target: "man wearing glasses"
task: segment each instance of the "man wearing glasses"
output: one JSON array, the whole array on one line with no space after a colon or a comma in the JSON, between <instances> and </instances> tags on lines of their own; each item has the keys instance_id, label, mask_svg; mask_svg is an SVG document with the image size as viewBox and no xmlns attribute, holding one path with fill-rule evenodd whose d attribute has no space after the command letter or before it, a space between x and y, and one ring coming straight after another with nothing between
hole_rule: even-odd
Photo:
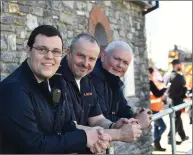
<instances>
[{"instance_id":1,"label":"man wearing glasses","mask_svg":"<svg viewBox=\"0 0 193 155\"><path fill-rule=\"evenodd\" d=\"M17 69L4 80L0 84L0 104L1 108L0 115L1 139L1 153L78 153L84 153L85 150L90 149L93 153L98 151L93 147L96 143L100 152L106 149L109 145L111 137L103 132L103 130L97 128L93 128L85 131L76 129L74 124L72 121L72 116L70 112L70 104L65 104L70 102L70 101L66 93L66 84L60 75L54 75L58 69L62 58L62 53L63 43L61 35L57 29L49 25L42 25L33 30L28 40L27 47L27 58L18 69Z\"/></svg>"}]
</instances>

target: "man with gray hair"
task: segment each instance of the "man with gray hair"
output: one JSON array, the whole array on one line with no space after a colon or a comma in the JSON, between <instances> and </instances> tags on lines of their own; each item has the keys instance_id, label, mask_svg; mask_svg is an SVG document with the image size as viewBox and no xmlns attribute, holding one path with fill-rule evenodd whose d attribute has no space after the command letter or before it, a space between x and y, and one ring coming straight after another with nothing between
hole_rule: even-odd
<instances>
[{"instance_id":1,"label":"man with gray hair","mask_svg":"<svg viewBox=\"0 0 193 155\"><path fill-rule=\"evenodd\" d=\"M132 118L129 120L125 118L118 120L114 123L103 116L99 103L99 100L94 88L91 77L90 73L92 72L99 54L100 50L97 40L91 35L87 33L82 33L74 37L69 48L66 52L67 55L62 60L60 69L59 69L58 73L62 74L63 77L67 83L67 88L71 97L72 103L72 112L74 113L74 117L78 128L86 130L91 127L98 126L105 128L104 132L110 135L113 141L119 141L130 142L135 140L140 137L141 133L141 127L136 119Z\"/></svg>"},{"instance_id":2,"label":"man with gray hair","mask_svg":"<svg viewBox=\"0 0 193 155\"><path fill-rule=\"evenodd\" d=\"M97 93L102 112L104 116L114 122L115 122L121 118L131 118L133 117L138 119L140 124L142 128L146 128L149 126L151 117L150 116L151 112L145 108L141 108L136 111L138 112L134 114L130 106L127 105L127 101L124 96L123 93L122 89L123 83L120 79L124 75L128 68L133 56L132 50L130 46L126 42L122 41L114 41L108 45L105 50L101 55L101 57L98 61L93 72L92 73L92 79L95 89Z\"/></svg>"}]
</instances>

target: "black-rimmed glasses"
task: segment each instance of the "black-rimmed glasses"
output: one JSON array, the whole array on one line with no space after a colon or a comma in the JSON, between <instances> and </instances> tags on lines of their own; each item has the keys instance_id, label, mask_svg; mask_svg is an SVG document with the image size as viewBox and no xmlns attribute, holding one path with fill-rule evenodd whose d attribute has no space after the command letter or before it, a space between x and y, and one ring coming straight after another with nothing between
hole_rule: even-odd
<instances>
[{"instance_id":1,"label":"black-rimmed glasses","mask_svg":"<svg viewBox=\"0 0 193 155\"><path fill-rule=\"evenodd\" d=\"M44 47L31 47L35 49L36 49L38 53L46 55L46 53L47 55L49 51L51 51L53 55L53 56L57 57L61 57L62 55L62 51L58 49L49 50L48 48Z\"/></svg>"}]
</instances>

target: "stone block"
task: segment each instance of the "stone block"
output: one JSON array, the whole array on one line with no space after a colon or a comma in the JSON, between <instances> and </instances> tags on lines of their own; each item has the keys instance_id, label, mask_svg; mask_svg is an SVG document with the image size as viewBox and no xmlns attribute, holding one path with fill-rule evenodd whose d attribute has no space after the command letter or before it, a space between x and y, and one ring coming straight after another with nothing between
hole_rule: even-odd
<instances>
[{"instance_id":1,"label":"stone block","mask_svg":"<svg viewBox=\"0 0 193 155\"><path fill-rule=\"evenodd\" d=\"M58 29L62 34L62 32L67 33L67 30L66 25L62 24L60 24L58 25Z\"/></svg>"},{"instance_id":2,"label":"stone block","mask_svg":"<svg viewBox=\"0 0 193 155\"><path fill-rule=\"evenodd\" d=\"M14 19L13 16L9 15L1 14L1 24L13 24L14 23Z\"/></svg>"},{"instance_id":3,"label":"stone block","mask_svg":"<svg viewBox=\"0 0 193 155\"><path fill-rule=\"evenodd\" d=\"M131 30L131 31L134 35L135 31L135 28L132 27Z\"/></svg>"},{"instance_id":4,"label":"stone block","mask_svg":"<svg viewBox=\"0 0 193 155\"><path fill-rule=\"evenodd\" d=\"M1 52L3 50L7 50L8 46L7 44L7 40L3 34L1 34L1 39L0 37L1 41Z\"/></svg>"},{"instance_id":5,"label":"stone block","mask_svg":"<svg viewBox=\"0 0 193 155\"><path fill-rule=\"evenodd\" d=\"M42 17L43 15L43 11L44 13L43 8L37 7L33 7L32 10L32 14L34 14L34 15Z\"/></svg>"},{"instance_id":6,"label":"stone block","mask_svg":"<svg viewBox=\"0 0 193 155\"><path fill-rule=\"evenodd\" d=\"M133 39L133 34L132 33L128 33L127 36L128 39L131 40Z\"/></svg>"},{"instance_id":7,"label":"stone block","mask_svg":"<svg viewBox=\"0 0 193 155\"><path fill-rule=\"evenodd\" d=\"M19 61L20 65L23 61L24 63L24 61L27 57L27 53L23 51L18 54Z\"/></svg>"},{"instance_id":8,"label":"stone block","mask_svg":"<svg viewBox=\"0 0 193 155\"><path fill-rule=\"evenodd\" d=\"M120 39L118 31L114 30L113 33L113 37L115 40L119 40Z\"/></svg>"},{"instance_id":9,"label":"stone block","mask_svg":"<svg viewBox=\"0 0 193 155\"><path fill-rule=\"evenodd\" d=\"M74 2L76 1L62 1L62 2L64 5L65 6L69 7L70 9L74 9Z\"/></svg>"},{"instance_id":10,"label":"stone block","mask_svg":"<svg viewBox=\"0 0 193 155\"><path fill-rule=\"evenodd\" d=\"M17 52L18 51L24 50L24 49L23 45L17 45L16 48Z\"/></svg>"},{"instance_id":11,"label":"stone block","mask_svg":"<svg viewBox=\"0 0 193 155\"><path fill-rule=\"evenodd\" d=\"M63 8L62 2L60 1L51 1L51 8L54 10L62 10Z\"/></svg>"},{"instance_id":12,"label":"stone block","mask_svg":"<svg viewBox=\"0 0 193 155\"><path fill-rule=\"evenodd\" d=\"M66 33L61 32L61 33L63 40L66 39L67 39L67 33L65 32Z\"/></svg>"},{"instance_id":13,"label":"stone block","mask_svg":"<svg viewBox=\"0 0 193 155\"><path fill-rule=\"evenodd\" d=\"M15 24L20 26L24 26L26 21L26 17L21 17L19 16L14 18L14 22Z\"/></svg>"},{"instance_id":14,"label":"stone block","mask_svg":"<svg viewBox=\"0 0 193 155\"><path fill-rule=\"evenodd\" d=\"M15 32L15 27L13 26L5 25L1 24L1 31L14 32Z\"/></svg>"},{"instance_id":15,"label":"stone block","mask_svg":"<svg viewBox=\"0 0 193 155\"><path fill-rule=\"evenodd\" d=\"M67 34L68 34L68 38L73 38L73 31L68 31Z\"/></svg>"},{"instance_id":16,"label":"stone block","mask_svg":"<svg viewBox=\"0 0 193 155\"><path fill-rule=\"evenodd\" d=\"M117 24L118 22L115 18L111 17L113 18L109 18L110 22L114 24Z\"/></svg>"},{"instance_id":17,"label":"stone block","mask_svg":"<svg viewBox=\"0 0 193 155\"><path fill-rule=\"evenodd\" d=\"M27 16L27 20L26 24L30 31L31 30L32 30L38 26L38 24L37 17L31 14L28 14Z\"/></svg>"},{"instance_id":18,"label":"stone block","mask_svg":"<svg viewBox=\"0 0 193 155\"><path fill-rule=\"evenodd\" d=\"M14 3L9 3L9 13L19 13L20 11L18 4Z\"/></svg>"},{"instance_id":19,"label":"stone block","mask_svg":"<svg viewBox=\"0 0 193 155\"><path fill-rule=\"evenodd\" d=\"M46 6L46 1L38 1L38 6L42 8L45 8Z\"/></svg>"},{"instance_id":20,"label":"stone block","mask_svg":"<svg viewBox=\"0 0 193 155\"><path fill-rule=\"evenodd\" d=\"M45 18L42 20L44 25L53 25L54 23L53 24L53 19L51 18Z\"/></svg>"},{"instance_id":21,"label":"stone block","mask_svg":"<svg viewBox=\"0 0 193 155\"><path fill-rule=\"evenodd\" d=\"M59 17L54 15L51 17L54 19L59 19Z\"/></svg>"},{"instance_id":22,"label":"stone block","mask_svg":"<svg viewBox=\"0 0 193 155\"><path fill-rule=\"evenodd\" d=\"M126 31L122 30L119 32L120 36L125 37L125 32Z\"/></svg>"},{"instance_id":23,"label":"stone block","mask_svg":"<svg viewBox=\"0 0 193 155\"><path fill-rule=\"evenodd\" d=\"M48 10L44 9L43 12L43 16L44 18L48 17L52 17L54 15L59 16L59 11L57 14L56 11L50 10Z\"/></svg>"},{"instance_id":24,"label":"stone block","mask_svg":"<svg viewBox=\"0 0 193 155\"><path fill-rule=\"evenodd\" d=\"M109 14L109 8L107 8L103 11L105 11L105 14L108 18Z\"/></svg>"},{"instance_id":25,"label":"stone block","mask_svg":"<svg viewBox=\"0 0 193 155\"><path fill-rule=\"evenodd\" d=\"M16 52L9 52L5 51L7 52L1 52L1 58L2 62L11 62L9 63L13 62L17 63L18 62L18 58L17 57Z\"/></svg>"},{"instance_id":26,"label":"stone block","mask_svg":"<svg viewBox=\"0 0 193 155\"><path fill-rule=\"evenodd\" d=\"M9 73L11 73L16 69L17 69L19 65L16 63L3 63L1 64L2 70L3 72L11 74Z\"/></svg>"},{"instance_id":27,"label":"stone block","mask_svg":"<svg viewBox=\"0 0 193 155\"><path fill-rule=\"evenodd\" d=\"M31 13L33 10L31 7L27 6L20 5L19 8L20 8L20 12L29 13Z\"/></svg>"},{"instance_id":28,"label":"stone block","mask_svg":"<svg viewBox=\"0 0 193 155\"><path fill-rule=\"evenodd\" d=\"M24 39L26 36L26 31L21 31L20 36L20 38Z\"/></svg>"},{"instance_id":29,"label":"stone block","mask_svg":"<svg viewBox=\"0 0 193 155\"><path fill-rule=\"evenodd\" d=\"M17 38L16 41L16 45L23 45L24 40L20 38Z\"/></svg>"},{"instance_id":30,"label":"stone block","mask_svg":"<svg viewBox=\"0 0 193 155\"><path fill-rule=\"evenodd\" d=\"M118 25L112 23L111 25L110 23L110 26L112 30L113 31L118 29Z\"/></svg>"},{"instance_id":31,"label":"stone block","mask_svg":"<svg viewBox=\"0 0 193 155\"><path fill-rule=\"evenodd\" d=\"M84 16L85 14L85 12L77 10L77 12L76 10L77 15Z\"/></svg>"},{"instance_id":32,"label":"stone block","mask_svg":"<svg viewBox=\"0 0 193 155\"><path fill-rule=\"evenodd\" d=\"M89 2L91 1L87 1L87 11L90 12L91 11L93 7L91 3Z\"/></svg>"},{"instance_id":33,"label":"stone block","mask_svg":"<svg viewBox=\"0 0 193 155\"><path fill-rule=\"evenodd\" d=\"M115 14L115 18L118 20L120 17L120 12L116 12Z\"/></svg>"},{"instance_id":34,"label":"stone block","mask_svg":"<svg viewBox=\"0 0 193 155\"><path fill-rule=\"evenodd\" d=\"M86 3L82 1L76 1L76 6L78 11L79 9L81 11L86 10Z\"/></svg>"},{"instance_id":35,"label":"stone block","mask_svg":"<svg viewBox=\"0 0 193 155\"><path fill-rule=\"evenodd\" d=\"M78 28L81 30L85 30L86 29L84 25L80 24L79 23Z\"/></svg>"},{"instance_id":36,"label":"stone block","mask_svg":"<svg viewBox=\"0 0 193 155\"><path fill-rule=\"evenodd\" d=\"M104 1L105 6L111 7L112 4L111 1Z\"/></svg>"},{"instance_id":37,"label":"stone block","mask_svg":"<svg viewBox=\"0 0 193 155\"><path fill-rule=\"evenodd\" d=\"M61 12L60 15L59 20L64 23L72 25L74 20L74 17L73 19L72 15L64 13L65 12Z\"/></svg>"},{"instance_id":38,"label":"stone block","mask_svg":"<svg viewBox=\"0 0 193 155\"><path fill-rule=\"evenodd\" d=\"M2 1L1 2L1 15L2 13L2 12L6 12L7 14L9 11L9 7L8 2Z\"/></svg>"},{"instance_id":39,"label":"stone block","mask_svg":"<svg viewBox=\"0 0 193 155\"><path fill-rule=\"evenodd\" d=\"M10 35L8 37L8 50L16 50L16 35L14 34Z\"/></svg>"}]
</instances>

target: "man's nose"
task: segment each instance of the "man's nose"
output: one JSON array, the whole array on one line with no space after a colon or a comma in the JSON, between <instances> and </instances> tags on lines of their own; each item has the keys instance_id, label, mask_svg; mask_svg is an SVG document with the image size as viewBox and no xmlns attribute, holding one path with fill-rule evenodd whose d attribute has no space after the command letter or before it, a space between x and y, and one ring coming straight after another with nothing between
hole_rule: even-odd
<instances>
[{"instance_id":1,"label":"man's nose","mask_svg":"<svg viewBox=\"0 0 193 155\"><path fill-rule=\"evenodd\" d=\"M122 61L119 61L117 65L117 67L122 68L123 66L123 65Z\"/></svg>"},{"instance_id":2,"label":"man's nose","mask_svg":"<svg viewBox=\"0 0 193 155\"><path fill-rule=\"evenodd\" d=\"M88 59L85 59L83 62L84 67L88 67L89 63Z\"/></svg>"},{"instance_id":3,"label":"man's nose","mask_svg":"<svg viewBox=\"0 0 193 155\"><path fill-rule=\"evenodd\" d=\"M54 57L53 53L50 51L48 51L47 55L46 53L46 58L51 59L55 58Z\"/></svg>"}]
</instances>

